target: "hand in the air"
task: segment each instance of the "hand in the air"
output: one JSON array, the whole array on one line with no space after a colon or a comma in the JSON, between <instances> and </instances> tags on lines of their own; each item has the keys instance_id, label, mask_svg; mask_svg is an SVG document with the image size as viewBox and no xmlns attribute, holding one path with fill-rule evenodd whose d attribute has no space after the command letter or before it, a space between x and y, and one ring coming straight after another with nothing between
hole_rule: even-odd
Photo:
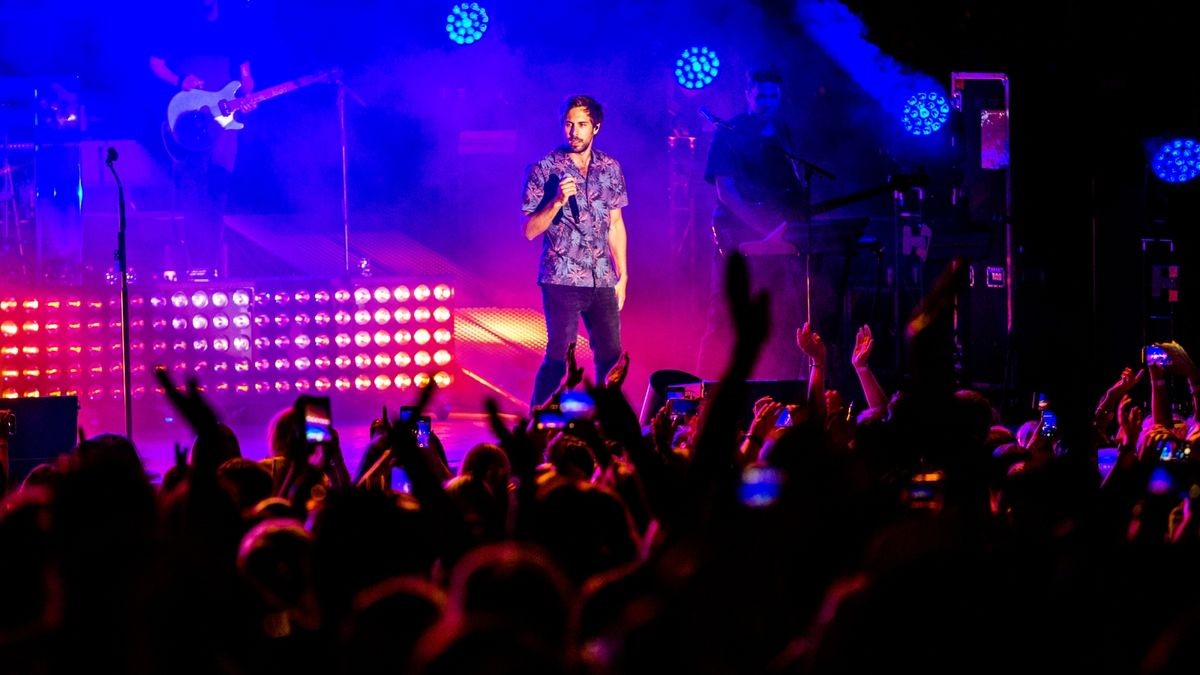
<instances>
[{"instance_id":1,"label":"hand in the air","mask_svg":"<svg viewBox=\"0 0 1200 675\"><path fill-rule=\"evenodd\" d=\"M867 366L870 355L873 349L873 337L869 325L864 324L858 330L851 358L852 365L856 368L862 368Z\"/></svg>"},{"instance_id":2,"label":"hand in the air","mask_svg":"<svg viewBox=\"0 0 1200 675\"><path fill-rule=\"evenodd\" d=\"M817 364L823 365L826 357L826 346L823 342L819 334L813 331L809 322L805 322L802 327L798 329L796 334L797 346L811 359Z\"/></svg>"}]
</instances>

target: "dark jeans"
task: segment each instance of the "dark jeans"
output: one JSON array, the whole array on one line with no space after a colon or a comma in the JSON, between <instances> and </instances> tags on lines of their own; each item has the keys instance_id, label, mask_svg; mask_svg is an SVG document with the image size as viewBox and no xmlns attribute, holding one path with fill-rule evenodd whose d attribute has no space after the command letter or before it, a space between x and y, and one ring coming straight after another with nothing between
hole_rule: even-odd
<instances>
[{"instance_id":1,"label":"dark jeans","mask_svg":"<svg viewBox=\"0 0 1200 675\"><path fill-rule=\"evenodd\" d=\"M614 288L580 287L547 284L542 286L543 305L547 329L547 347L545 357L536 375L532 403L538 405L544 402L558 387L566 373L566 354L568 346L576 341L580 316L587 330L595 366L594 380L602 380L617 361L621 353L620 332L620 317Z\"/></svg>"}]
</instances>

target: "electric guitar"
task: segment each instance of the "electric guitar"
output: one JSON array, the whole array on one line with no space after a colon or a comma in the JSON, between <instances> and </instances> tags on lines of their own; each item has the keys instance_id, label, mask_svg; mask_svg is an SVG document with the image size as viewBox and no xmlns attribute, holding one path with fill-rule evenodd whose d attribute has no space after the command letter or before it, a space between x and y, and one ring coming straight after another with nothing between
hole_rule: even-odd
<instances>
[{"instance_id":1,"label":"electric guitar","mask_svg":"<svg viewBox=\"0 0 1200 675\"><path fill-rule=\"evenodd\" d=\"M210 149L217 133L222 130L232 131L242 129L245 125L235 117L235 113L254 107L265 101L318 82L337 81L341 75L340 70L334 69L308 75L264 89L259 90L240 98L235 96L242 86L239 81L231 81L219 91L191 90L178 92L170 100L167 107L167 127L174 142L185 151L200 152Z\"/></svg>"},{"instance_id":2,"label":"electric guitar","mask_svg":"<svg viewBox=\"0 0 1200 675\"><path fill-rule=\"evenodd\" d=\"M795 254L799 251L784 236L801 222L795 208L787 209L764 204L756 204L755 209L763 215L759 222L774 222L779 224L768 233L751 224L744 223L726 208L719 208L713 219L712 230L714 243L722 256L727 256L737 250L746 255L775 254ZM848 194L815 203L810 206L810 215L815 216L890 191L906 190L927 185L929 177L922 173L912 175L900 175L890 176L886 183Z\"/></svg>"}]
</instances>

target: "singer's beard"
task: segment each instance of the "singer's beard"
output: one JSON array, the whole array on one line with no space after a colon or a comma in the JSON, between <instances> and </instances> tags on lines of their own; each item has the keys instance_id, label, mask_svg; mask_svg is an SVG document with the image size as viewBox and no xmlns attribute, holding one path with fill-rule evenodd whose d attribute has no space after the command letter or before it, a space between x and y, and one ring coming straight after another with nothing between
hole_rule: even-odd
<instances>
[{"instance_id":1,"label":"singer's beard","mask_svg":"<svg viewBox=\"0 0 1200 675\"><path fill-rule=\"evenodd\" d=\"M590 142L586 142L580 139L568 139L568 144L573 153L580 153L585 152L589 149L591 144Z\"/></svg>"}]
</instances>

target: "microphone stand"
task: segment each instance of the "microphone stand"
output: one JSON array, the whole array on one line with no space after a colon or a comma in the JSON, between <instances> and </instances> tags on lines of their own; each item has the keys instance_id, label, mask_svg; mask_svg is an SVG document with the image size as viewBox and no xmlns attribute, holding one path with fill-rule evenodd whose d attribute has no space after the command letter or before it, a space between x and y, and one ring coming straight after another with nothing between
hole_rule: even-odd
<instances>
[{"instance_id":1,"label":"microphone stand","mask_svg":"<svg viewBox=\"0 0 1200 675\"><path fill-rule=\"evenodd\" d=\"M106 163L115 180L118 189L119 219L118 245L116 255L121 283L120 289L121 311L122 346L123 399L125 419L125 434L127 439L132 442L133 423L131 381L130 332L130 320L126 234L127 230L126 205L123 189L123 185L114 165L118 157L116 149L109 146L107 152Z\"/></svg>"},{"instance_id":2,"label":"microphone stand","mask_svg":"<svg viewBox=\"0 0 1200 675\"><path fill-rule=\"evenodd\" d=\"M811 182L815 174L832 181L837 179L833 174L817 165L799 157L784 148L784 155L793 163L793 172L803 174L797 176L802 182L802 207L801 216L806 232L805 260L804 264L805 288L806 320L812 328L817 329L812 324L812 283L811 266L813 251L812 214L811 209ZM796 172L797 167L801 167L803 172Z\"/></svg>"},{"instance_id":3,"label":"microphone stand","mask_svg":"<svg viewBox=\"0 0 1200 675\"><path fill-rule=\"evenodd\" d=\"M351 269L350 248L350 229L348 183L348 148L346 118L346 98L348 93L361 107L367 107L363 99L347 87L343 80L341 70L336 68L333 72L333 80L338 92L336 100L339 128L339 138L341 158L341 212L343 224L344 254L344 264L345 271L348 277Z\"/></svg>"}]
</instances>

